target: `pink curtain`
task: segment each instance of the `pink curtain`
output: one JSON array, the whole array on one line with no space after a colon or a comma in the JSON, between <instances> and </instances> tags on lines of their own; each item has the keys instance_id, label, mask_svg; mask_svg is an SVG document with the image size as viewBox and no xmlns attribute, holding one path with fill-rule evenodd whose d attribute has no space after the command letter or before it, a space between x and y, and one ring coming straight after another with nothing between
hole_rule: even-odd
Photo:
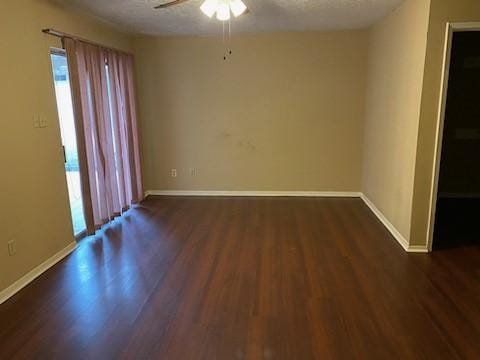
<instances>
[{"instance_id":1,"label":"pink curtain","mask_svg":"<svg viewBox=\"0 0 480 360\"><path fill-rule=\"evenodd\" d=\"M66 38L64 44L70 65L71 81L77 127L78 146L82 184L87 233L92 234L96 229L128 209L131 205L141 201L143 197L135 96L133 74L133 55Z\"/></svg>"}]
</instances>

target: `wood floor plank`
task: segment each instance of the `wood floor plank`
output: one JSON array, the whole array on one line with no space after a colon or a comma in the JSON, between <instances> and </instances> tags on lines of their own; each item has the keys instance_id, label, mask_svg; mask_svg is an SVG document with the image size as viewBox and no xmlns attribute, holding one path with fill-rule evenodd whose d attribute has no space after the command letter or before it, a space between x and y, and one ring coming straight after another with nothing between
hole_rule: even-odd
<instances>
[{"instance_id":1,"label":"wood floor plank","mask_svg":"<svg viewBox=\"0 0 480 360\"><path fill-rule=\"evenodd\" d=\"M0 359L354 359L480 359L480 248L475 246L435 252L431 254L407 254L360 199L304 198L151 197L93 237L83 240L74 253L41 276L0 307Z\"/></svg>"}]
</instances>

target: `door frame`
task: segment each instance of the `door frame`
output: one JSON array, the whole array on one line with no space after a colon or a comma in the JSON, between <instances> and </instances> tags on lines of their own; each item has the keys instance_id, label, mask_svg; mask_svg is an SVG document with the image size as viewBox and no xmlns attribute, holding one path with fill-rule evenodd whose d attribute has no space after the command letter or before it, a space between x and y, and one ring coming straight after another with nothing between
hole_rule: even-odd
<instances>
[{"instance_id":1,"label":"door frame","mask_svg":"<svg viewBox=\"0 0 480 360\"><path fill-rule=\"evenodd\" d=\"M430 252L432 251L436 212L438 192L438 187L440 171L442 149L443 143L443 136L449 80L451 60L452 51L453 35L456 32L461 32L480 31L480 22L448 22L446 25L444 51L440 95L440 102L438 112L435 148L433 174L431 188L431 199L429 213L429 223L427 237L427 245Z\"/></svg>"}]
</instances>

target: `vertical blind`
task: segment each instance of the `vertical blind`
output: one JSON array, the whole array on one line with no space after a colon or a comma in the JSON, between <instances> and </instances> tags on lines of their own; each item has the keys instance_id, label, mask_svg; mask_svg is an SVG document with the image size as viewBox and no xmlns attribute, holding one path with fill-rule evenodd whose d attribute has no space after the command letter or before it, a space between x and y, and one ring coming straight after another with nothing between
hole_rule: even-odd
<instances>
[{"instance_id":1,"label":"vertical blind","mask_svg":"<svg viewBox=\"0 0 480 360\"><path fill-rule=\"evenodd\" d=\"M78 150L87 233L91 234L104 224L128 209L132 205L142 200L143 195L137 123L137 119L133 72L133 55L67 38L63 40L69 64L77 133Z\"/></svg>"}]
</instances>

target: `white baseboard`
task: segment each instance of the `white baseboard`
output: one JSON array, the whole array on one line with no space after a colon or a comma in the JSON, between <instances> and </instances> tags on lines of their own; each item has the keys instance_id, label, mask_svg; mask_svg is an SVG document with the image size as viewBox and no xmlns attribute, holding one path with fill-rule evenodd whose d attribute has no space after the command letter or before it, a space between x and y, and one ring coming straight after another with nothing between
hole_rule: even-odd
<instances>
[{"instance_id":1,"label":"white baseboard","mask_svg":"<svg viewBox=\"0 0 480 360\"><path fill-rule=\"evenodd\" d=\"M419 246L409 245L408 240L403 237L403 236L395 227L385 216L373 203L367 196L362 193L360 197L364 202L382 223L397 241L404 249L406 251L412 253L429 253L427 246Z\"/></svg>"},{"instance_id":2,"label":"white baseboard","mask_svg":"<svg viewBox=\"0 0 480 360\"><path fill-rule=\"evenodd\" d=\"M358 197L362 196L360 192L346 192L324 191L210 191L192 190L194 191L186 190L150 190L145 192L145 196L215 196L247 197Z\"/></svg>"},{"instance_id":3,"label":"white baseboard","mask_svg":"<svg viewBox=\"0 0 480 360\"><path fill-rule=\"evenodd\" d=\"M430 251L427 246L417 245L409 245L407 252L414 253L429 253Z\"/></svg>"},{"instance_id":4,"label":"white baseboard","mask_svg":"<svg viewBox=\"0 0 480 360\"><path fill-rule=\"evenodd\" d=\"M430 252L426 246L411 246L408 242L394 226L372 202L363 193L357 192L322 192L300 191L190 191L156 190L150 190L145 193L146 197L150 195L171 196L214 196L257 197L338 197L361 198L387 229L399 243L407 252L422 253ZM35 268L11 285L0 292L0 305L7 300L39 276L75 250L77 243L73 242Z\"/></svg>"},{"instance_id":5,"label":"white baseboard","mask_svg":"<svg viewBox=\"0 0 480 360\"><path fill-rule=\"evenodd\" d=\"M407 252L424 253L430 252L426 246L411 246L408 242L395 227L371 201L362 192L346 192L324 191L211 191L189 190L150 190L145 192L145 197L152 196L220 196L243 197L338 197L361 198L387 229Z\"/></svg>"},{"instance_id":6,"label":"white baseboard","mask_svg":"<svg viewBox=\"0 0 480 360\"><path fill-rule=\"evenodd\" d=\"M0 292L0 305L14 295L31 282L46 271L68 255L75 250L76 246L76 242L72 242L72 243L35 268L19 279L14 283L5 289Z\"/></svg>"}]
</instances>

